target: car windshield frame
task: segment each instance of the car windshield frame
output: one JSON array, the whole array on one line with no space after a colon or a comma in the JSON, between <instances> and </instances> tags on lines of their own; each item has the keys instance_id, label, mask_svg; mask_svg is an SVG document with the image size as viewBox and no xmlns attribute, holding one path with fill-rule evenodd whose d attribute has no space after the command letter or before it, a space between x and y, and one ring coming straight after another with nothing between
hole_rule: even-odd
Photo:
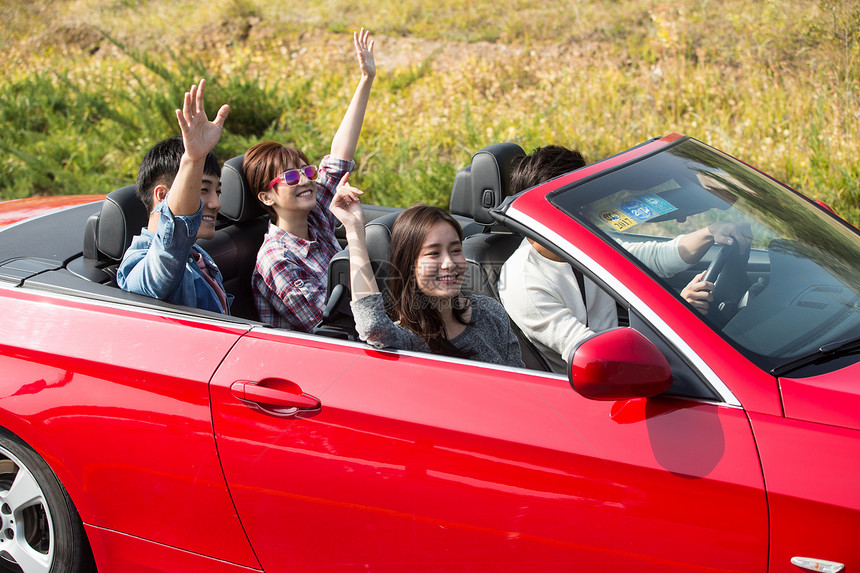
<instances>
[{"instance_id":1,"label":"car windshield frame","mask_svg":"<svg viewBox=\"0 0 860 573\"><path fill-rule=\"evenodd\" d=\"M733 265L727 265L722 287L718 280L715 295L739 283L738 309L721 316L717 312L698 317L760 368L777 375L804 368L803 375L816 374L846 365L846 359L836 360L832 348L857 348L849 342L857 338L860 322L860 232L788 186L729 155L690 137L682 137L656 150L565 185L545 196L552 205L589 229L652 276L662 286L679 297L680 287L633 255L628 246L645 241L662 242L716 222L749 223L752 231L752 248ZM710 262L723 247L714 246L702 262ZM752 268L769 269L753 280ZM855 349L849 363L857 360Z\"/></svg>"}]
</instances>

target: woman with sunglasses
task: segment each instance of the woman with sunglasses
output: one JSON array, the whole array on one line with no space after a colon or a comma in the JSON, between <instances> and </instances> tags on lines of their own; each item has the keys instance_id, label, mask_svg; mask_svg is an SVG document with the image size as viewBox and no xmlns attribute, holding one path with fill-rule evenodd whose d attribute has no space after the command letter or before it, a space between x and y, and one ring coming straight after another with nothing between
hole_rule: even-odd
<instances>
[{"instance_id":1,"label":"woman with sunglasses","mask_svg":"<svg viewBox=\"0 0 860 573\"><path fill-rule=\"evenodd\" d=\"M340 126L333 139L330 152L316 168L301 150L271 141L259 143L245 152L243 172L249 186L271 218L268 230L257 256L256 266L252 276L252 287L260 319L276 327L309 332L320 320L325 302L327 276L329 261L340 249L335 233L336 219L328 210L338 182L354 168L354 155L376 70L373 54L374 41L364 28L354 34L354 43L361 74L361 78Z\"/></svg>"}]
</instances>

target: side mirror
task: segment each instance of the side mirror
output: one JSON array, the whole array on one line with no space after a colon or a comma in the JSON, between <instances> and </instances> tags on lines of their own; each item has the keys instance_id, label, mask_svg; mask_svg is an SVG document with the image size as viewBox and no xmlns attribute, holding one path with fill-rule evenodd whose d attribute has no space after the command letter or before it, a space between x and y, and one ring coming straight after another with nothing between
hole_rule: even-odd
<instances>
[{"instance_id":1,"label":"side mirror","mask_svg":"<svg viewBox=\"0 0 860 573\"><path fill-rule=\"evenodd\" d=\"M633 328L616 328L594 336L583 341L574 348L569 361L569 380L573 389L586 398L597 400L621 400L655 396L668 390L672 383L671 369L667 360L654 344Z\"/></svg>"}]
</instances>

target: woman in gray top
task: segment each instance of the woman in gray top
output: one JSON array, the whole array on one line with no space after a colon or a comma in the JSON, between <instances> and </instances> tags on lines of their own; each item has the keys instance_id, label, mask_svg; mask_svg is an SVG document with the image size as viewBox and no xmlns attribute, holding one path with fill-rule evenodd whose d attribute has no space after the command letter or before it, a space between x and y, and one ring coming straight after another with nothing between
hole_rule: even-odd
<instances>
[{"instance_id":1,"label":"woman in gray top","mask_svg":"<svg viewBox=\"0 0 860 573\"><path fill-rule=\"evenodd\" d=\"M392 271L389 279L392 307L387 313L372 270L366 244L364 215L359 199L361 191L348 184L348 176L341 181L329 209L344 225L349 245L352 308L360 338L375 346L429 352L513 366L523 367L519 345L503 307L494 299L478 295L464 296L459 292L466 268L466 261L462 249L462 230L454 218L442 209L425 205L416 205L404 211L394 224L389 249L389 257Z\"/></svg>"}]
</instances>

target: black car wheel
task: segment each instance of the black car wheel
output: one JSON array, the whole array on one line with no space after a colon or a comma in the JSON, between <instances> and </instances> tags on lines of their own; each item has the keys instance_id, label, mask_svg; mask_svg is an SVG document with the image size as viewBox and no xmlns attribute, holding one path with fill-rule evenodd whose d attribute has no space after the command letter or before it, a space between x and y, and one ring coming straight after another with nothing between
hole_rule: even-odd
<instances>
[{"instance_id":1,"label":"black car wheel","mask_svg":"<svg viewBox=\"0 0 860 573\"><path fill-rule=\"evenodd\" d=\"M67 493L49 466L30 448L16 438L6 433L0 433L0 572L47 573L77 573L95 570L89 547L81 521Z\"/></svg>"}]
</instances>

